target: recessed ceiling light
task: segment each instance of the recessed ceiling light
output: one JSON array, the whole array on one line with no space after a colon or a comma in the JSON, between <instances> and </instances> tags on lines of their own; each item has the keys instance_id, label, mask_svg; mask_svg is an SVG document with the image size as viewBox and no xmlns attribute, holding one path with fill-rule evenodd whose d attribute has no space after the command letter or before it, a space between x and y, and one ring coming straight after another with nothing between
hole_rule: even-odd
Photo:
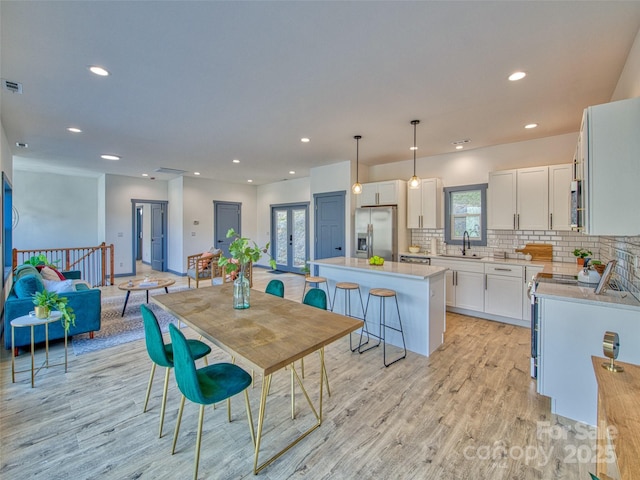
<instances>
[{"instance_id":1,"label":"recessed ceiling light","mask_svg":"<svg viewBox=\"0 0 640 480\"><path fill-rule=\"evenodd\" d=\"M301 142L306 143L310 142L310 139L306 137L302 137L304 138L301 138Z\"/></svg>"},{"instance_id":2,"label":"recessed ceiling light","mask_svg":"<svg viewBox=\"0 0 640 480\"><path fill-rule=\"evenodd\" d=\"M101 158L105 160L109 160L116 161L121 159L121 157L117 155L109 154L105 154L101 155Z\"/></svg>"},{"instance_id":3,"label":"recessed ceiling light","mask_svg":"<svg viewBox=\"0 0 640 480\"><path fill-rule=\"evenodd\" d=\"M293 171L289 171L290 176L291 175L294 175L295 173L295 171L291 170Z\"/></svg>"},{"instance_id":4,"label":"recessed ceiling light","mask_svg":"<svg viewBox=\"0 0 640 480\"><path fill-rule=\"evenodd\" d=\"M111 73L102 67L93 65L94 66L89 66L89 70L96 75L101 76L109 76L110 74Z\"/></svg>"},{"instance_id":5,"label":"recessed ceiling light","mask_svg":"<svg viewBox=\"0 0 640 480\"><path fill-rule=\"evenodd\" d=\"M233 159L232 162L236 164L240 163L240 160L238 159Z\"/></svg>"},{"instance_id":6,"label":"recessed ceiling light","mask_svg":"<svg viewBox=\"0 0 640 480\"><path fill-rule=\"evenodd\" d=\"M199 174L200 176L200 172L194 172L194 175L198 176Z\"/></svg>"},{"instance_id":7,"label":"recessed ceiling light","mask_svg":"<svg viewBox=\"0 0 640 480\"><path fill-rule=\"evenodd\" d=\"M526 78L526 73L521 71L517 71L513 73L507 78L511 81L517 81L523 79L525 76Z\"/></svg>"},{"instance_id":8,"label":"recessed ceiling light","mask_svg":"<svg viewBox=\"0 0 640 480\"><path fill-rule=\"evenodd\" d=\"M455 148L459 150L464 148L463 145L456 145L456 146Z\"/></svg>"},{"instance_id":9,"label":"recessed ceiling light","mask_svg":"<svg viewBox=\"0 0 640 480\"><path fill-rule=\"evenodd\" d=\"M410 147L410 149L411 151L418 150L418 147L415 147L414 146Z\"/></svg>"},{"instance_id":10,"label":"recessed ceiling light","mask_svg":"<svg viewBox=\"0 0 640 480\"><path fill-rule=\"evenodd\" d=\"M247 181L248 183L252 183L254 181L252 179L248 179Z\"/></svg>"},{"instance_id":11,"label":"recessed ceiling light","mask_svg":"<svg viewBox=\"0 0 640 480\"><path fill-rule=\"evenodd\" d=\"M143 173L142 176L144 177L148 177L148 174L147 173Z\"/></svg>"},{"instance_id":12,"label":"recessed ceiling light","mask_svg":"<svg viewBox=\"0 0 640 480\"><path fill-rule=\"evenodd\" d=\"M82 130L76 127L69 127L66 129L70 132L75 133L82 133Z\"/></svg>"},{"instance_id":13,"label":"recessed ceiling light","mask_svg":"<svg viewBox=\"0 0 640 480\"><path fill-rule=\"evenodd\" d=\"M536 123L532 123L525 125L524 129L532 129L538 127L538 124Z\"/></svg>"}]
</instances>

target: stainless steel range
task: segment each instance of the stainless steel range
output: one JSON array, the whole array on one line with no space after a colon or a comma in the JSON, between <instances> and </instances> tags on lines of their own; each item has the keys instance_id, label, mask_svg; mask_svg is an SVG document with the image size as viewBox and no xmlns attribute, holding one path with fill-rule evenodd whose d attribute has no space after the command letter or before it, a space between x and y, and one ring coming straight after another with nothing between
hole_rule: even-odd
<instances>
[{"instance_id":1,"label":"stainless steel range","mask_svg":"<svg viewBox=\"0 0 640 480\"><path fill-rule=\"evenodd\" d=\"M536 288L541 283L549 283L573 285L579 284L576 275L537 273L528 284L528 294L531 304L531 377L537 378L539 347L538 337L539 329L539 318L538 301L535 295Z\"/></svg>"}]
</instances>

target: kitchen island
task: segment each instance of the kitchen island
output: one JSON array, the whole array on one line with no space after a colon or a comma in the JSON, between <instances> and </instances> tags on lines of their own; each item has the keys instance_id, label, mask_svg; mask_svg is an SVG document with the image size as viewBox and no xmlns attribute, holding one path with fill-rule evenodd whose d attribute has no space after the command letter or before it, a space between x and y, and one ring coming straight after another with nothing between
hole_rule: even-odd
<instances>
[{"instance_id":1,"label":"kitchen island","mask_svg":"<svg viewBox=\"0 0 640 480\"><path fill-rule=\"evenodd\" d=\"M537 393L551 397L551 412L591 425L597 425L597 386L590 356L603 356L603 338L606 331L619 333L620 345L618 360L640 365L640 302L627 292L608 291L600 295L595 295L593 285L540 283L536 289L535 296L539 302L538 313L539 328Z\"/></svg>"},{"instance_id":2,"label":"kitchen island","mask_svg":"<svg viewBox=\"0 0 640 480\"><path fill-rule=\"evenodd\" d=\"M442 344L446 324L445 311L445 268L413 263L402 263L387 261L381 266L369 265L368 260L354 258L336 257L332 258L310 261L310 265L318 267L318 274L327 279L335 312L344 312L344 294L340 291L335 299L333 293L336 282L354 282L359 284L366 309L368 292L372 288L388 288L396 291L407 350L428 356ZM373 333L377 333L380 315L378 302L371 300L367 317L367 322ZM401 335L393 330L387 330L386 343L402 347ZM351 307L352 316L363 317L358 298L352 292ZM396 315L394 302L387 302L387 317L390 323L395 321Z\"/></svg>"}]
</instances>

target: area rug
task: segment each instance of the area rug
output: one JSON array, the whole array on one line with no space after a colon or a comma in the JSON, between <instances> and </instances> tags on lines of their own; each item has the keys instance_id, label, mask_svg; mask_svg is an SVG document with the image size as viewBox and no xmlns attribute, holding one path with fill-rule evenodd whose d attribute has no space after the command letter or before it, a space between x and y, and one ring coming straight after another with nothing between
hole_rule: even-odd
<instances>
[{"instance_id":1,"label":"area rug","mask_svg":"<svg viewBox=\"0 0 640 480\"><path fill-rule=\"evenodd\" d=\"M145 338L144 327L140 306L147 300L144 292L135 292L130 295L124 317L121 316L125 295L102 298L101 329L94 334L94 338L90 339L88 333L73 336L71 343L75 355L81 355ZM160 325L162 332L167 332L169 323L176 323L176 318L163 310L151 301L148 306L154 313ZM187 286L171 287L169 293L186 290ZM164 290L160 289L156 291L150 291L150 296L157 294L165 294Z\"/></svg>"}]
</instances>

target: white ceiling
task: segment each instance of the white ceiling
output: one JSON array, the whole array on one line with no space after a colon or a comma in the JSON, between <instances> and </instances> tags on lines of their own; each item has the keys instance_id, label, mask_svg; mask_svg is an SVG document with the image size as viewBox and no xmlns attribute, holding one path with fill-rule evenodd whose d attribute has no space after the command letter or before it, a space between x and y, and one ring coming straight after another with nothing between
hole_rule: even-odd
<instances>
[{"instance_id":1,"label":"white ceiling","mask_svg":"<svg viewBox=\"0 0 640 480\"><path fill-rule=\"evenodd\" d=\"M1 118L18 168L63 168L136 176L146 173L163 180L174 176L153 172L161 167L200 171L204 177L239 183L251 178L256 185L309 175L309 168L355 158L355 135L360 133L360 162L371 165L411 159L412 119L421 119L417 134L420 157L454 151L451 142L469 138L469 149L578 131L583 108L610 100L640 24L640 1L414 2L252 2L4 1L0 2L1 28L1 77L23 83L23 95L1 92ZM105 79L88 73L87 65L101 64L113 74ZM506 77L519 68L529 73L521 82L509 82ZM120 162L100 160L102 152L122 155ZM82 135L66 132L69 125L83 128ZM524 124L537 121L539 128L525 131ZM15 142L28 142L28 149L15 148ZM312 140L306 145L299 141L304 135Z\"/></svg>"}]
</instances>

